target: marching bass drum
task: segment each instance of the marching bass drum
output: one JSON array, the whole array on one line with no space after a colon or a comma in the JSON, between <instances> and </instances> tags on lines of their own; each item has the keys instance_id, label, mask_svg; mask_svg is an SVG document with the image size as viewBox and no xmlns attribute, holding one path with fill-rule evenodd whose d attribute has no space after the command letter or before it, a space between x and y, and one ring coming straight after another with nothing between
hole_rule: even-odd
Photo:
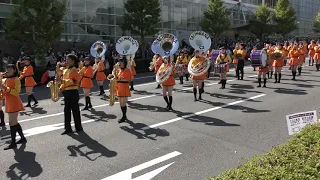
<instances>
[{"instance_id":1,"label":"marching bass drum","mask_svg":"<svg viewBox=\"0 0 320 180\"><path fill-rule=\"evenodd\" d=\"M158 84L161 84L167 80L170 76L173 70L173 66L172 64L168 65L170 64L165 64L163 63L160 67L156 75L156 80Z\"/></svg>"},{"instance_id":2,"label":"marching bass drum","mask_svg":"<svg viewBox=\"0 0 320 180\"><path fill-rule=\"evenodd\" d=\"M252 67L261 67L259 66L266 67L267 65L268 55L266 51L264 50L257 50L253 52L252 52L250 56L251 56L250 59L251 59Z\"/></svg>"}]
</instances>

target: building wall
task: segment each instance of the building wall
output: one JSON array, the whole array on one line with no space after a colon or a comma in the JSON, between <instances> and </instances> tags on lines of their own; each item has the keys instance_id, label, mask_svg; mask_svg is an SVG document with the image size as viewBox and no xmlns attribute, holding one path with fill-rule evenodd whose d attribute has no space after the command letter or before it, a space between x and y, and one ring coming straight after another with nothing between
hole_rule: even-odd
<instances>
[{"instance_id":1,"label":"building wall","mask_svg":"<svg viewBox=\"0 0 320 180\"><path fill-rule=\"evenodd\" d=\"M317 15L320 9L320 0L290 0L294 7L296 11L298 27L298 30L294 31L293 34L297 36L306 37L317 37L317 34L313 32L313 26L315 18Z\"/></svg>"},{"instance_id":2,"label":"building wall","mask_svg":"<svg viewBox=\"0 0 320 180\"><path fill-rule=\"evenodd\" d=\"M124 35L130 35L138 39L139 36L122 31L120 27L123 23L124 5L125 0L68 0L66 15L63 20L65 28L61 38L62 42L82 42L91 43L97 40L102 40L106 42L113 42ZM159 33L168 32L177 35L179 39L186 39L193 31L200 30L199 23L203 16L203 11L205 11L208 5L208 0L160 0L161 8L161 14L162 22L158 23ZM261 3L265 3L272 9L276 4L277 0L228 0L224 0L225 6L231 10L230 18L232 27L236 27L246 25L247 21ZM312 32L313 21L320 7L320 0L291 0L297 12L299 30L294 32L295 35L304 36L316 35ZM3 30L3 20L10 15L11 10L17 0L0 0L0 31ZM148 41L152 41L154 37L149 37ZM244 5L238 6L239 1ZM2 33L0 40L4 37Z\"/></svg>"}]
</instances>

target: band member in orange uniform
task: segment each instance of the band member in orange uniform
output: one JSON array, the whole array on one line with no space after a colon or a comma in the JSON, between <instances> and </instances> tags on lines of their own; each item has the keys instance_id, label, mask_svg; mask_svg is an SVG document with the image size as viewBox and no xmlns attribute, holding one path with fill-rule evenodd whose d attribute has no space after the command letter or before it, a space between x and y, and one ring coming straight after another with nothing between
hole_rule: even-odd
<instances>
[{"instance_id":1,"label":"band member in orange uniform","mask_svg":"<svg viewBox=\"0 0 320 180\"><path fill-rule=\"evenodd\" d=\"M81 70L79 74L80 74L81 83L80 87L84 89L83 90L85 98L85 108L82 110L87 110L92 107L90 96L90 89L94 88L93 87L93 84L92 79L94 75L93 73L93 69L91 65L91 62L88 56L84 60L84 66Z\"/></svg>"},{"instance_id":2,"label":"band member in orange uniform","mask_svg":"<svg viewBox=\"0 0 320 180\"><path fill-rule=\"evenodd\" d=\"M203 83L206 77L208 72L205 73L199 76L192 76L191 74L191 78L193 81L193 89L194 97L194 101L198 101L197 96L197 86L199 90L199 100L202 100L202 93L204 92L203 87ZM202 54L199 50L195 50L194 52L195 56L193 57L197 59L194 62L195 65L202 61L206 61L206 58L201 55Z\"/></svg>"},{"instance_id":3,"label":"band member in orange uniform","mask_svg":"<svg viewBox=\"0 0 320 180\"><path fill-rule=\"evenodd\" d=\"M284 47L285 51L285 55L283 56L285 56L284 61L284 66L288 65L287 64L287 60L289 59L289 53L291 49L289 48L291 48L289 42L285 42Z\"/></svg>"},{"instance_id":4,"label":"band member in orange uniform","mask_svg":"<svg viewBox=\"0 0 320 180\"><path fill-rule=\"evenodd\" d=\"M275 82L273 83L280 83L281 77L282 76L281 72L282 68L284 65L284 59L286 56L286 52L284 51L287 51L283 48L283 44L278 44L278 46L276 50L275 49L275 53L281 53L282 55L281 57L274 59L273 58L273 63L272 65L274 69L275 75Z\"/></svg>"},{"instance_id":5,"label":"band member in orange uniform","mask_svg":"<svg viewBox=\"0 0 320 180\"><path fill-rule=\"evenodd\" d=\"M221 47L220 49L220 53L216 60L216 63L219 64L225 64L225 73L221 73L220 75L221 87L220 89L225 89L226 81L227 81L226 76L227 72L229 72L229 64L232 63L232 59L226 52L226 51L225 47Z\"/></svg>"},{"instance_id":6,"label":"band member in orange uniform","mask_svg":"<svg viewBox=\"0 0 320 180\"><path fill-rule=\"evenodd\" d=\"M167 107L165 107L169 110L172 110L172 104L173 100L172 97L173 88L175 84L175 81L174 76L176 72L175 64L170 62L170 58L168 56L164 56L163 58L163 62L164 64L159 68L167 68L171 66L173 67L173 69L170 76L169 77L166 81L162 83L162 94L164 99L167 104Z\"/></svg>"},{"instance_id":7,"label":"band member in orange uniform","mask_svg":"<svg viewBox=\"0 0 320 180\"><path fill-rule=\"evenodd\" d=\"M17 147L17 144L20 144L28 142L27 141L23 133L21 125L18 123L18 119L19 111L23 111L24 109L22 102L19 96L19 94L21 90L21 83L18 77L18 71L16 66L10 63L7 67L7 71L4 76L6 78L2 79L1 88L4 92L5 104L5 110L8 115L9 122L11 135L11 141L10 145L4 148L4 150L12 149ZM17 131L21 138L17 143L16 141L16 135ZM2 73L1 76L3 76Z\"/></svg>"},{"instance_id":8,"label":"band member in orange uniform","mask_svg":"<svg viewBox=\"0 0 320 180\"><path fill-rule=\"evenodd\" d=\"M130 83L130 87L131 85L130 90L133 91L134 91L134 87L133 84L134 86L133 80L135 75L136 77L136 73L137 74L135 69L136 65L135 61L134 60L134 54L130 55L130 56L128 64L130 65L130 68L132 77L132 81Z\"/></svg>"},{"instance_id":9,"label":"band member in orange uniform","mask_svg":"<svg viewBox=\"0 0 320 180\"><path fill-rule=\"evenodd\" d=\"M96 74L96 80L98 85L100 89L99 97L100 96L105 94L103 86L105 79L106 81L106 76L104 72L105 66L104 67L104 62L101 57L100 58L96 58L95 61L94 67Z\"/></svg>"},{"instance_id":10,"label":"band member in orange uniform","mask_svg":"<svg viewBox=\"0 0 320 180\"><path fill-rule=\"evenodd\" d=\"M259 85L256 87L261 87L261 82L263 77L264 81L264 83L263 87L266 87L267 77L266 75L269 70L269 69L268 67L264 67L260 66L258 69L258 81ZM262 79L261 77L262 75Z\"/></svg>"},{"instance_id":11,"label":"band member in orange uniform","mask_svg":"<svg viewBox=\"0 0 320 180\"><path fill-rule=\"evenodd\" d=\"M305 52L303 42L301 42L299 46L299 50L300 54L299 59L300 60L299 65L297 69L298 69L298 75L300 76L302 71L302 67L305 61L306 50Z\"/></svg>"},{"instance_id":12,"label":"band member in orange uniform","mask_svg":"<svg viewBox=\"0 0 320 180\"><path fill-rule=\"evenodd\" d=\"M314 56L315 52L314 48L316 45L314 40L311 40L309 47L308 45L309 53L308 51L309 57L309 66L314 66Z\"/></svg>"},{"instance_id":13,"label":"band member in orange uniform","mask_svg":"<svg viewBox=\"0 0 320 180\"><path fill-rule=\"evenodd\" d=\"M163 62L163 61L160 55L159 54L155 54L155 56L153 60L153 63L155 63L154 72L156 75L158 71ZM158 84L156 89L160 89L161 88L160 84Z\"/></svg>"},{"instance_id":14,"label":"band member in orange uniform","mask_svg":"<svg viewBox=\"0 0 320 180\"><path fill-rule=\"evenodd\" d=\"M317 44L314 48L315 52L314 57L314 59L316 63L316 68L318 72L320 68L320 41L317 41Z\"/></svg>"},{"instance_id":15,"label":"band member in orange uniform","mask_svg":"<svg viewBox=\"0 0 320 180\"><path fill-rule=\"evenodd\" d=\"M269 61L268 62L268 69L269 69L267 73L268 77L268 78L272 78L273 74L273 66L272 68L273 61L271 60ZM271 53L272 55L274 51L273 50L271 47L271 44L266 44L267 53L268 57L271 57Z\"/></svg>"},{"instance_id":16,"label":"band member in orange uniform","mask_svg":"<svg viewBox=\"0 0 320 180\"><path fill-rule=\"evenodd\" d=\"M183 84L183 76L184 74L188 74L187 71L188 71L187 69L189 61L188 58L188 52L184 50L185 51L181 51L180 54L180 55L181 56L177 57L176 64L181 66L183 67L179 70L178 71L179 78L180 82L180 84Z\"/></svg>"},{"instance_id":17,"label":"band member in orange uniform","mask_svg":"<svg viewBox=\"0 0 320 180\"><path fill-rule=\"evenodd\" d=\"M292 49L289 53L290 60L289 64L291 67L293 77L292 80L295 80L297 67L299 66L300 62L299 58L300 56L300 52L298 48L298 44L296 43L295 42Z\"/></svg>"},{"instance_id":18,"label":"band member in orange uniform","mask_svg":"<svg viewBox=\"0 0 320 180\"><path fill-rule=\"evenodd\" d=\"M240 44L238 43L236 43L235 48L233 51L233 54L236 55L238 50L240 50ZM237 73L237 70L238 58L235 57L233 60L233 64L235 68L235 69Z\"/></svg>"},{"instance_id":19,"label":"band member in orange uniform","mask_svg":"<svg viewBox=\"0 0 320 180\"><path fill-rule=\"evenodd\" d=\"M28 104L24 107L31 107L31 100L35 101L34 102L34 105L37 105L38 103L38 101L36 99L33 94L33 87L37 85L34 79L33 78L34 72L33 68L30 64L30 58L28 57L24 57L23 59L25 66L23 70L24 71L20 73L20 75L19 79L22 80L24 78L25 78L25 82L26 92L28 96Z\"/></svg>"},{"instance_id":20,"label":"band member in orange uniform","mask_svg":"<svg viewBox=\"0 0 320 180\"><path fill-rule=\"evenodd\" d=\"M238 58L238 61L236 71L237 77L239 81L240 79L240 72L241 74L241 80L243 80L244 74L244 69L245 61L246 53L245 44L241 43L243 44L240 44L240 49L236 51L238 52L235 54L241 54L242 56Z\"/></svg>"},{"instance_id":21,"label":"band member in orange uniform","mask_svg":"<svg viewBox=\"0 0 320 180\"><path fill-rule=\"evenodd\" d=\"M116 94L119 100L119 102L122 112L123 115L122 118L117 122L121 123L125 122L127 119L126 112L127 114L127 105L128 97L131 97L131 93L129 87L129 82L133 81L132 80L132 77L130 69L127 68L127 61L124 57L123 59L119 60L119 65L121 69L118 73L117 76L117 90Z\"/></svg>"},{"instance_id":22,"label":"band member in orange uniform","mask_svg":"<svg viewBox=\"0 0 320 180\"><path fill-rule=\"evenodd\" d=\"M67 62L68 68L63 71L62 79L60 88L60 92L63 94L65 103L64 112L64 122L65 130L62 134L62 135L69 134L73 132L71 126L71 113L72 111L75 127L77 132L79 132L83 131L81 120L79 105L79 96L78 87L80 80L80 76L77 69L78 69L78 64L79 60L78 59L75 55L71 54L70 54L68 55L67 56Z\"/></svg>"}]
</instances>

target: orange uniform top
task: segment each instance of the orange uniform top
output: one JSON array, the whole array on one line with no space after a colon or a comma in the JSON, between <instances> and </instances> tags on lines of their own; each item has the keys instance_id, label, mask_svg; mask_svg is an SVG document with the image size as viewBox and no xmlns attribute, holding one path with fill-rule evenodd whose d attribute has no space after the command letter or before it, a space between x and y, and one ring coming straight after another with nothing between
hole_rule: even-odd
<instances>
[{"instance_id":1,"label":"orange uniform top","mask_svg":"<svg viewBox=\"0 0 320 180\"><path fill-rule=\"evenodd\" d=\"M288 57L290 49L289 48L291 47L287 46L289 47L284 46L285 52L284 56L287 57Z\"/></svg>"},{"instance_id":2,"label":"orange uniform top","mask_svg":"<svg viewBox=\"0 0 320 180\"><path fill-rule=\"evenodd\" d=\"M60 88L62 91L67 90L76 90L78 89L78 85L80 81L80 76L78 72L77 68L73 67L68 67L70 68L66 69L63 71L62 80L60 87Z\"/></svg>"},{"instance_id":3,"label":"orange uniform top","mask_svg":"<svg viewBox=\"0 0 320 180\"><path fill-rule=\"evenodd\" d=\"M314 57L315 60L320 60L320 46L319 45L314 47L315 52Z\"/></svg>"},{"instance_id":4,"label":"orange uniform top","mask_svg":"<svg viewBox=\"0 0 320 180\"><path fill-rule=\"evenodd\" d=\"M195 76L191 75L191 77L190 75L191 79L196 80L204 80L207 76L208 72L205 72L205 73L199 76ZM201 62L205 61L207 60L203 57L194 57L195 59L194 58L192 66L194 66Z\"/></svg>"},{"instance_id":5,"label":"orange uniform top","mask_svg":"<svg viewBox=\"0 0 320 180\"><path fill-rule=\"evenodd\" d=\"M182 64L183 65L183 69L186 70L187 70L188 65L189 61L188 57L178 56L176 62L176 64Z\"/></svg>"},{"instance_id":6,"label":"orange uniform top","mask_svg":"<svg viewBox=\"0 0 320 180\"><path fill-rule=\"evenodd\" d=\"M19 78L20 80L24 78L25 78L25 86L27 87L31 87L36 86L36 83L33 78L34 73L33 68L31 65L28 65L23 68L23 72L20 73L20 77Z\"/></svg>"},{"instance_id":7,"label":"orange uniform top","mask_svg":"<svg viewBox=\"0 0 320 180\"><path fill-rule=\"evenodd\" d=\"M155 73L157 73L160 67L163 63L163 61L161 57L159 57L154 61L156 62L155 69Z\"/></svg>"},{"instance_id":8,"label":"orange uniform top","mask_svg":"<svg viewBox=\"0 0 320 180\"><path fill-rule=\"evenodd\" d=\"M299 58L300 62L304 62L305 60L305 54L306 54L304 49L302 48L299 49L300 54Z\"/></svg>"},{"instance_id":9,"label":"orange uniform top","mask_svg":"<svg viewBox=\"0 0 320 180\"><path fill-rule=\"evenodd\" d=\"M286 52L287 51L283 48L281 49L277 49L273 52L275 53L277 52L282 54L282 57L275 59L273 59L273 63L272 66L275 67L283 67L284 65L284 60Z\"/></svg>"},{"instance_id":10,"label":"orange uniform top","mask_svg":"<svg viewBox=\"0 0 320 180\"><path fill-rule=\"evenodd\" d=\"M102 81L106 80L106 76L104 72L105 67L103 61L100 61L94 65L97 66L96 79L98 81Z\"/></svg>"},{"instance_id":11,"label":"orange uniform top","mask_svg":"<svg viewBox=\"0 0 320 180\"><path fill-rule=\"evenodd\" d=\"M81 83L80 87L84 88L89 89L93 88L93 84L92 79L94 75L92 66L84 66L80 71L80 75Z\"/></svg>"},{"instance_id":12,"label":"orange uniform top","mask_svg":"<svg viewBox=\"0 0 320 180\"><path fill-rule=\"evenodd\" d=\"M133 77L137 74L135 69L136 65L135 61L131 58L130 57L129 62L131 65L131 73Z\"/></svg>"},{"instance_id":13,"label":"orange uniform top","mask_svg":"<svg viewBox=\"0 0 320 180\"><path fill-rule=\"evenodd\" d=\"M289 64L292 66L296 66L299 65L300 61L299 59L300 55L300 51L297 49L292 49L289 53L290 60Z\"/></svg>"},{"instance_id":14,"label":"orange uniform top","mask_svg":"<svg viewBox=\"0 0 320 180\"><path fill-rule=\"evenodd\" d=\"M21 100L19 96L19 94L21 90L21 84L20 79L16 77L11 77L13 78L5 78L2 83L6 86L6 89L3 90L3 93L5 101L5 110L7 113L11 113L18 112L24 110L24 107Z\"/></svg>"},{"instance_id":15,"label":"orange uniform top","mask_svg":"<svg viewBox=\"0 0 320 180\"><path fill-rule=\"evenodd\" d=\"M237 64L238 63L238 59L236 58L233 59L233 64ZM237 54L238 49L234 49L233 52L234 55Z\"/></svg>"},{"instance_id":16,"label":"orange uniform top","mask_svg":"<svg viewBox=\"0 0 320 180\"><path fill-rule=\"evenodd\" d=\"M129 87L129 82L133 81L132 80L132 78L131 71L127 68L123 69L121 69L118 74L117 87L117 93L116 93L118 97L130 97L131 95L131 93Z\"/></svg>"},{"instance_id":17,"label":"orange uniform top","mask_svg":"<svg viewBox=\"0 0 320 180\"><path fill-rule=\"evenodd\" d=\"M161 84L164 86L173 86L175 85L175 81L174 76L176 73L176 69L173 69L168 79ZM165 68L169 66L169 67L173 65L170 63L167 64L162 64L162 67L161 65L160 69Z\"/></svg>"},{"instance_id":18,"label":"orange uniform top","mask_svg":"<svg viewBox=\"0 0 320 180\"><path fill-rule=\"evenodd\" d=\"M308 46L309 52L307 53L311 56L313 56L315 53L315 48L314 50L315 45L311 44Z\"/></svg>"}]
</instances>

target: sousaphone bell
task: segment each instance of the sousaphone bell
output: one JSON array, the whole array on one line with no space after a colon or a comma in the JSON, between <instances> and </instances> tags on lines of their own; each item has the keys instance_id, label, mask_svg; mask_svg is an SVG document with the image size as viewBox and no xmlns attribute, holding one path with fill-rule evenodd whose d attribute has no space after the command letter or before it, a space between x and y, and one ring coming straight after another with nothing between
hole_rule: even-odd
<instances>
[{"instance_id":1,"label":"sousaphone bell","mask_svg":"<svg viewBox=\"0 0 320 180\"><path fill-rule=\"evenodd\" d=\"M211 39L209 35L206 32L202 31L195 31L190 35L189 40L190 45L196 50L200 51L202 53L208 51L211 45ZM203 56L199 58L205 58L206 58L206 61L202 61L198 62L198 58L194 57L191 59L188 65L188 72L193 76L200 76L207 72L210 66L210 59L204 56L204 57Z\"/></svg>"},{"instance_id":2,"label":"sousaphone bell","mask_svg":"<svg viewBox=\"0 0 320 180\"><path fill-rule=\"evenodd\" d=\"M170 56L174 55L178 49L179 47L179 42L177 38L173 35L168 33L164 34L160 34L154 42L153 41L152 48L153 52L162 56L163 57L169 57L169 59L168 59L170 62ZM171 63L170 65L163 63L159 69L156 75L156 81L160 84L166 81L170 76L174 68L174 67Z\"/></svg>"},{"instance_id":3,"label":"sousaphone bell","mask_svg":"<svg viewBox=\"0 0 320 180\"><path fill-rule=\"evenodd\" d=\"M91 46L90 51L91 56L96 57L94 58L99 58L103 57L106 52L107 52L107 48L106 44L101 41L98 41L96 42Z\"/></svg>"}]
</instances>

